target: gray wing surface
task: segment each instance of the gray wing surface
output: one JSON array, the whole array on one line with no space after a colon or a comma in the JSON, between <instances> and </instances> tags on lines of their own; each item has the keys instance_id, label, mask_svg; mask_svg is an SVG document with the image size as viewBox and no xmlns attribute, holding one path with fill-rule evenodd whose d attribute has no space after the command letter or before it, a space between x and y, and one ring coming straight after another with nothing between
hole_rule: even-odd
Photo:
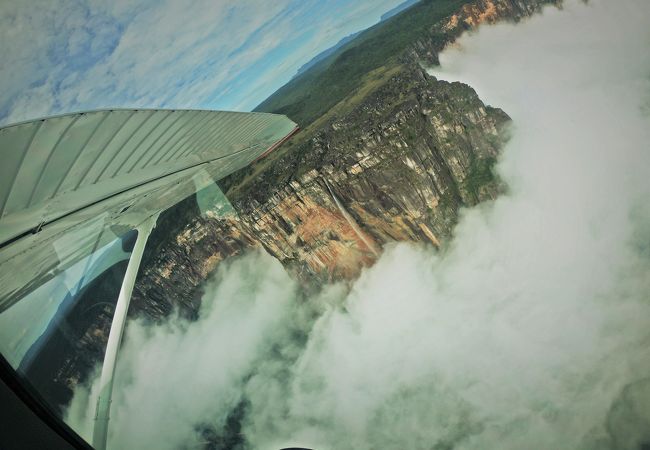
<instances>
[{"instance_id":1,"label":"gray wing surface","mask_svg":"<svg viewBox=\"0 0 650 450\"><path fill-rule=\"evenodd\" d=\"M279 143L296 129L296 124L283 115L195 110L105 110L55 116L0 128L0 307L0 312L31 291L117 236L135 228L149 217L167 209L198 190L249 164Z\"/></svg>"}]
</instances>

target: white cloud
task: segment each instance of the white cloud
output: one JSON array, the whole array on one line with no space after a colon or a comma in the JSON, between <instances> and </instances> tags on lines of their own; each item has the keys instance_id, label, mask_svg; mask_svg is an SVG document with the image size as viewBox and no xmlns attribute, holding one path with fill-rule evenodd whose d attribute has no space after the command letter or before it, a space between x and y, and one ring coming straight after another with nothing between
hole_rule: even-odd
<instances>
[{"instance_id":1,"label":"white cloud","mask_svg":"<svg viewBox=\"0 0 650 450\"><path fill-rule=\"evenodd\" d=\"M175 0L109 3L96 1L81 3L71 0L35 0L28 2L4 2L0 7L0 57L4 61L0 73L0 122L12 122L29 119L41 114L107 107L185 107L252 108L290 78L299 66L319 51L333 44L342 36L374 23L382 12L397 4L400 0L383 0L379 3L366 1L359 6L341 8L351 2L344 0L332 0L328 2L285 0L264 3L259 0L241 0L236 2L204 0ZM74 84L61 82L74 78ZM35 107L34 98L43 102Z\"/></svg>"},{"instance_id":2,"label":"white cloud","mask_svg":"<svg viewBox=\"0 0 650 450\"><path fill-rule=\"evenodd\" d=\"M650 186L648 182L650 119L640 109L650 96L649 4L634 0L623 2L592 1L589 6L568 1L564 11L551 10L525 23L484 28L460 41L460 49L444 53L439 75L476 84L481 95L511 114L516 124L499 169L511 188L509 195L464 214L450 249L441 256L407 245L396 246L359 280L346 302L346 311L335 311L319 320L289 388L288 415L271 422L282 431L261 424L268 418L251 414L248 435L259 446L276 437L276 443L329 448L430 448L435 445L459 448L610 448L626 429L606 426L610 409L625 385L650 376L647 351L650 340L650 256L647 243L650 238ZM650 417L636 416L637 425Z\"/></svg>"},{"instance_id":3,"label":"white cloud","mask_svg":"<svg viewBox=\"0 0 650 450\"><path fill-rule=\"evenodd\" d=\"M206 410L205 419L218 425L240 398L246 401L242 430L252 448L279 448L290 445L326 449L414 448L515 449L635 449L650 441L650 413L647 406L650 382L650 184L648 180L650 128L648 109L650 98L650 5L643 0L593 0L587 4L568 0L563 11L553 10L520 24L486 27L461 39L459 47L444 52L438 76L472 82L489 102L505 108L515 121L512 137L497 168L511 190L496 201L464 212L450 247L442 253L408 243L390 246L374 267L366 271L347 295L335 286L316 299L281 301L295 294L277 266L249 265L245 276L233 266L222 278L235 277L239 289L250 282L279 308L267 306L249 317L207 316L183 333L155 330L141 353L129 351L121 380L131 379L114 408L114 433L129 437L147 416L146 430L190 427L199 418L181 407L172 415L170 405L197 405L192 411ZM217 299L244 309L251 306L249 293L217 288ZM217 326L240 328L226 349L204 335L220 335ZM138 401L165 412L164 418L134 414L128 406ZM166 349L155 359L168 362L160 372L147 372L150 348ZM205 353L212 345L223 350L218 360ZM262 286L256 282L267 276L279 281ZM153 380L156 395L146 383Z\"/></svg>"},{"instance_id":4,"label":"white cloud","mask_svg":"<svg viewBox=\"0 0 650 450\"><path fill-rule=\"evenodd\" d=\"M150 327L138 322L129 324L127 343L121 352L116 376L109 441L111 448L140 448L173 449L196 444L198 437L194 427L202 422L223 428L229 412L239 403L243 378L254 369L254 364L259 355L271 351L268 338L281 331L282 320L291 313L290 300L295 296L295 284L287 275L278 261L263 253L251 254L228 265L221 266L212 283L206 290L199 321L190 323L177 318L163 325ZM88 401L88 391L78 390L69 413L69 421L90 441L92 433L92 410L96 400ZM96 399L96 388L92 395Z\"/></svg>"}]
</instances>

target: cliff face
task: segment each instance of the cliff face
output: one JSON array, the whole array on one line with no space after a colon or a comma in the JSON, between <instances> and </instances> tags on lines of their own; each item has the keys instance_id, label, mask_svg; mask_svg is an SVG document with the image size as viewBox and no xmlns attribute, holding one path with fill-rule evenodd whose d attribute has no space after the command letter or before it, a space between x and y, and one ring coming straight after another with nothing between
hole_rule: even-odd
<instances>
[{"instance_id":1,"label":"cliff face","mask_svg":"<svg viewBox=\"0 0 650 450\"><path fill-rule=\"evenodd\" d=\"M548 4L552 4L557 6L561 4L561 0L478 0L463 6L459 12L451 16L443 25L443 30L454 29L460 26L465 27L475 27L483 23L493 23L504 18L517 21L538 12L542 7Z\"/></svg>"},{"instance_id":2,"label":"cliff face","mask_svg":"<svg viewBox=\"0 0 650 450\"><path fill-rule=\"evenodd\" d=\"M192 316L199 303L202 283L221 261L255 247L263 247L301 281L354 279L364 267L376 260L384 244L393 241L425 241L439 248L450 236L460 208L495 198L500 188L491 170L505 137L504 126L509 119L503 111L484 105L470 86L436 80L420 68L420 64L435 64L440 50L467 29L499 20L521 20L556 0L478 0L463 5L456 13L432 25L428 34L414 42L398 59L398 65L378 74L372 74L364 86L289 142L288 150L279 149L257 170L225 180L221 183L237 213L225 217L189 215L186 205L180 205L166 220L182 220L187 223L172 233L163 219L162 232L155 234L134 292L131 313L159 319L176 307Z\"/></svg>"},{"instance_id":3,"label":"cliff face","mask_svg":"<svg viewBox=\"0 0 650 450\"><path fill-rule=\"evenodd\" d=\"M475 0L464 5L454 14L432 25L427 34L418 39L405 53L404 58L425 63L429 65L439 65L438 54L446 45L452 42L465 31L486 23L489 24L504 20L513 21L518 21L539 11L546 5L560 6L563 0Z\"/></svg>"},{"instance_id":4,"label":"cliff face","mask_svg":"<svg viewBox=\"0 0 650 450\"><path fill-rule=\"evenodd\" d=\"M268 196L256 182L236 197L234 205L246 227L271 254L287 265L299 265L299 272L329 278L355 278L361 266L374 260L384 243L396 240L425 240L437 245L450 235L459 207L494 197L498 189L489 169L497 154L502 137L501 129L508 117L502 112L485 106L468 86L437 81L418 68L410 67L395 75L351 112L325 126L296 151L302 155L301 174Z\"/></svg>"},{"instance_id":5,"label":"cliff face","mask_svg":"<svg viewBox=\"0 0 650 450\"><path fill-rule=\"evenodd\" d=\"M485 106L470 86L436 80L417 66L411 65L400 69L348 113L329 122L289 154L279 158L266 170L232 196L233 206L238 213L224 217L196 217L158 248L156 255L150 255L138 281L133 300L134 310L152 317L162 317L175 305L190 310L197 305L198 287L220 261L254 247L263 247L303 281L353 279L361 269L376 260L384 244L393 241L424 241L438 247L450 236L460 208L493 198L498 194L498 184L490 171L504 138L504 126L509 120L503 111Z\"/></svg>"}]
</instances>

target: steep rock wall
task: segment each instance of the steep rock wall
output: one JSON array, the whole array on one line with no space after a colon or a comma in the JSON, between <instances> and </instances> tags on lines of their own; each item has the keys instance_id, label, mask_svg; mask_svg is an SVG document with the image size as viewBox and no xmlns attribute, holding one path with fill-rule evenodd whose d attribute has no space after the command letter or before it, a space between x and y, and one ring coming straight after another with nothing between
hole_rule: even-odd
<instances>
[{"instance_id":1,"label":"steep rock wall","mask_svg":"<svg viewBox=\"0 0 650 450\"><path fill-rule=\"evenodd\" d=\"M450 236L460 208L495 198L499 189L498 182L492 175L491 168L505 139L504 128L509 119L501 110L486 106L469 86L437 80L414 64L399 71L349 113L330 122L292 153L274 163L275 170L267 170L232 199L238 214L225 217L196 217L163 244L155 247L156 255L150 255L142 271L134 293L134 310L155 318L165 316L174 305L191 310L196 307L201 283L220 261L254 247L262 247L279 260L302 281L353 279L377 258L383 245L392 241L424 241L439 247ZM179 220L178 214L172 214L168 220Z\"/></svg>"},{"instance_id":2,"label":"steep rock wall","mask_svg":"<svg viewBox=\"0 0 650 450\"><path fill-rule=\"evenodd\" d=\"M547 4L561 5L561 0L475 0L431 27L428 34L415 41L400 58L403 67L385 83L366 97L351 112L328 121L310 134L310 138L288 154L277 159L252 181L230 192L237 215L222 218L187 215L187 206L179 206L166 220L182 221L185 225L173 233L155 233L134 292L132 314L161 319L176 307L191 315L196 312L204 279L222 260L256 247L265 248L302 281L352 279L375 260L383 244L393 241L424 241L440 247L450 236L460 208L495 198L500 188L491 170L505 137L504 126L508 119L503 111L484 105L470 87L457 83L447 83L428 76L419 66L438 64L438 53L464 31L482 24L502 20L517 21L539 11ZM224 186L229 189L234 185L227 179ZM174 228L167 223L161 229Z\"/></svg>"},{"instance_id":3,"label":"steep rock wall","mask_svg":"<svg viewBox=\"0 0 650 450\"><path fill-rule=\"evenodd\" d=\"M411 45L409 49L403 56L404 60L418 61L426 65L439 65L438 56L439 52L443 50L445 46L451 43L464 32L485 23L490 24L505 20L515 22L530 16L538 12L547 5L561 6L563 0L477 0L461 7L458 12L443 20L432 25L428 34L423 36Z\"/></svg>"}]
</instances>

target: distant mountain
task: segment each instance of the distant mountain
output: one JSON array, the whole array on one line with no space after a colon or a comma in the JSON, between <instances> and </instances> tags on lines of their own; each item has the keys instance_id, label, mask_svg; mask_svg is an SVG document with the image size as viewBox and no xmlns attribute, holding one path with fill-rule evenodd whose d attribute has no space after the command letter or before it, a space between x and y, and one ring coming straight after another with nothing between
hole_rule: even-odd
<instances>
[{"instance_id":1,"label":"distant mountain","mask_svg":"<svg viewBox=\"0 0 650 450\"><path fill-rule=\"evenodd\" d=\"M404 2L382 15L379 22L382 22L392 17L409 8L421 0L406 0Z\"/></svg>"},{"instance_id":2,"label":"distant mountain","mask_svg":"<svg viewBox=\"0 0 650 450\"><path fill-rule=\"evenodd\" d=\"M343 38L338 43L324 51L318 54L308 62L299 68L293 79L299 76L317 64L333 54L339 49L346 44L351 41L355 39L363 31L359 31Z\"/></svg>"},{"instance_id":3,"label":"distant mountain","mask_svg":"<svg viewBox=\"0 0 650 450\"><path fill-rule=\"evenodd\" d=\"M362 30L349 35L341 39L338 43L318 54L308 62L299 68L292 79L299 76L320 62L332 55L342 47L353 40L365 30ZM379 22L380 23L396 15L412 6L421 0L407 0L391 10L390 10L381 16Z\"/></svg>"}]
</instances>

